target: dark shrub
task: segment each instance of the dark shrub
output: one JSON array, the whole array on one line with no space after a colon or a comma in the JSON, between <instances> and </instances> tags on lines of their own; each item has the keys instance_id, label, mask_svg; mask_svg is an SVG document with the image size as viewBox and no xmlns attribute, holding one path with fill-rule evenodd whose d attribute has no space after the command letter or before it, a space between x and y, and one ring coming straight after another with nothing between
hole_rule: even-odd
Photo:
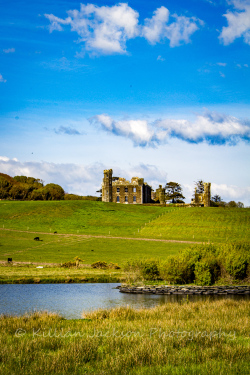
<instances>
[{"instance_id":1,"label":"dark shrub","mask_svg":"<svg viewBox=\"0 0 250 375\"><path fill-rule=\"evenodd\" d=\"M158 267L158 265L156 261L146 261L142 269L142 275L145 280L155 280L159 278L160 273Z\"/></svg>"},{"instance_id":2,"label":"dark shrub","mask_svg":"<svg viewBox=\"0 0 250 375\"><path fill-rule=\"evenodd\" d=\"M92 268L103 269L107 269L108 267L108 266L107 262L103 261L98 261L92 264L91 265Z\"/></svg>"}]
</instances>

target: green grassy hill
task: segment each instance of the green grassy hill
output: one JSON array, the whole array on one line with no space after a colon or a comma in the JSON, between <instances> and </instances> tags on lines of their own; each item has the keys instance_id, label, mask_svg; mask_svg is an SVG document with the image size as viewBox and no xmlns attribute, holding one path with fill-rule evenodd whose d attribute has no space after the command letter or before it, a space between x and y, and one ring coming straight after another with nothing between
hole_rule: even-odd
<instances>
[{"instance_id":1,"label":"green grassy hill","mask_svg":"<svg viewBox=\"0 0 250 375\"><path fill-rule=\"evenodd\" d=\"M99 260L121 263L131 258L152 257L164 258L189 245L185 243L177 243L153 241L137 241L132 238L141 238L201 242L221 242L239 240L250 240L250 209L198 208L186 208L151 206L123 205L111 203L84 201L0 201L0 260L5 260L10 257L17 261L44 262L62 263L79 255L87 264ZM80 235L105 236L108 238L85 238ZM43 241L34 241L36 233ZM110 237L123 237L119 239ZM55 230L58 234L54 235Z\"/></svg>"}]
</instances>

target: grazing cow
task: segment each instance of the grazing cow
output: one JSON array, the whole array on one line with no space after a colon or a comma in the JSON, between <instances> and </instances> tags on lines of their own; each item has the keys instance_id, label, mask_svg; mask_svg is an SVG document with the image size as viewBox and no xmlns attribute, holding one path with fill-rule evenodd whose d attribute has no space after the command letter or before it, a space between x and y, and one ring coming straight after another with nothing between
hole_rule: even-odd
<instances>
[{"instance_id":1,"label":"grazing cow","mask_svg":"<svg viewBox=\"0 0 250 375\"><path fill-rule=\"evenodd\" d=\"M39 237L35 237L34 240L39 241L41 239Z\"/></svg>"},{"instance_id":2,"label":"grazing cow","mask_svg":"<svg viewBox=\"0 0 250 375\"><path fill-rule=\"evenodd\" d=\"M55 231L54 234L57 234L57 231Z\"/></svg>"},{"instance_id":3,"label":"grazing cow","mask_svg":"<svg viewBox=\"0 0 250 375\"><path fill-rule=\"evenodd\" d=\"M12 258L8 258L8 263L11 263L12 262Z\"/></svg>"},{"instance_id":4,"label":"grazing cow","mask_svg":"<svg viewBox=\"0 0 250 375\"><path fill-rule=\"evenodd\" d=\"M90 250L93 251L95 250Z\"/></svg>"}]
</instances>

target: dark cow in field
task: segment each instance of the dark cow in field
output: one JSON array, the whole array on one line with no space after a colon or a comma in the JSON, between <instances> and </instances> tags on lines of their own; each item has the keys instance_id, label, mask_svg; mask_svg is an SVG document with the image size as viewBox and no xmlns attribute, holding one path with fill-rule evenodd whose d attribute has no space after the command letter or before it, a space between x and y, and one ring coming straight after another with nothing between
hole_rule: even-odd
<instances>
[{"instance_id":1,"label":"dark cow in field","mask_svg":"<svg viewBox=\"0 0 250 375\"><path fill-rule=\"evenodd\" d=\"M41 239L39 237L35 237L34 240L39 241Z\"/></svg>"}]
</instances>

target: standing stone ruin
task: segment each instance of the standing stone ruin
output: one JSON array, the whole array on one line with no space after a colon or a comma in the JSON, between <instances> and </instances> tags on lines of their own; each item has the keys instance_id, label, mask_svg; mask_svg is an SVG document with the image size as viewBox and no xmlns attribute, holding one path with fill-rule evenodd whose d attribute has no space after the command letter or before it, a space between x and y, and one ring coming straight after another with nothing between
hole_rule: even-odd
<instances>
[{"instance_id":1,"label":"standing stone ruin","mask_svg":"<svg viewBox=\"0 0 250 375\"><path fill-rule=\"evenodd\" d=\"M208 207L210 207L211 193L211 183L204 183L204 192L200 194L197 193L197 188L195 188L195 190L194 199L191 200L191 204L195 206Z\"/></svg>"}]
</instances>

